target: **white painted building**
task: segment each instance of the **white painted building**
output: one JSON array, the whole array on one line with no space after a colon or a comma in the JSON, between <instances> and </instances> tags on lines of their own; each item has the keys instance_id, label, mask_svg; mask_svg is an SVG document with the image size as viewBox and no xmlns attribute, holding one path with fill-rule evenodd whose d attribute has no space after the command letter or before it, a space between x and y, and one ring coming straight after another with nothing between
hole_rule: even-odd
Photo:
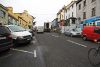
<instances>
[{"instance_id":1,"label":"white painted building","mask_svg":"<svg viewBox=\"0 0 100 67\"><path fill-rule=\"evenodd\" d=\"M65 26L66 29L63 30L67 31L65 30L68 29L76 28L78 23L77 22L76 9L76 5L77 1L73 1L68 5L66 6L66 10L65 14L66 26L65 24L66 28Z\"/></svg>"},{"instance_id":2,"label":"white painted building","mask_svg":"<svg viewBox=\"0 0 100 67\"><path fill-rule=\"evenodd\" d=\"M69 5L66 6L65 19L65 20L70 18L71 17L76 17L76 1L72 1Z\"/></svg>"}]
</instances>

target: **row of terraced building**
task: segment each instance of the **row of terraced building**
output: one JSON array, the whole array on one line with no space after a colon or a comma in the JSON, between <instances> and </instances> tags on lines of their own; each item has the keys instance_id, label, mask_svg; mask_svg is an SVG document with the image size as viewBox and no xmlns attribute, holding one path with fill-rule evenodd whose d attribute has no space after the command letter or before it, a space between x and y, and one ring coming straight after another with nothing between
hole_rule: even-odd
<instances>
[{"instance_id":1,"label":"row of terraced building","mask_svg":"<svg viewBox=\"0 0 100 67\"><path fill-rule=\"evenodd\" d=\"M1 4L0 5L0 23L4 24L5 25L17 25L23 27L27 29L31 29L33 27L34 23L35 16L34 18L33 16L29 14L27 10L25 10L21 13L14 13L13 11L13 7L6 7Z\"/></svg>"},{"instance_id":2,"label":"row of terraced building","mask_svg":"<svg viewBox=\"0 0 100 67\"><path fill-rule=\"evenodd\" d=\"M85 19L86 20L90 18L94 18L98 17L100 20L100 0L76 0L78 1L73 1L69 4L66 6L65 5L58 11L56 19L55 18L52 22L52 25L54 28L58 26L61 28L63 34L64 30L65 32L67 27L67 29L70 28L75 28L80 27L80 23L81 25ZM87 25L92 25L92 23L90 23ZM95 24L94 22L93 24Z\"/></svg>"}]
</instances>

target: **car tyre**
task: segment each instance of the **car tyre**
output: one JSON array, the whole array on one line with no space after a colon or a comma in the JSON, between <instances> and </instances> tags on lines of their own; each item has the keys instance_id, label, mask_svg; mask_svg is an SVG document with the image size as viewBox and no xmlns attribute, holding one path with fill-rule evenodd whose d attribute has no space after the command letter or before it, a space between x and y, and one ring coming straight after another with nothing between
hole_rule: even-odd
<instances>
[{"instance_id":1,"label":"car tyre","mask_svg":"<svg viewBox=\"0 0 100 67\"><path fill-rule=\"evenodd\" d=\"M87 39L87 37L85 36L83 36L83 40L86 41Z\"/></svg>"},{"instance_id":2,"label":"car tyre","mask_svg":"<svg viewBox=\"0 0 100 67\"><path fill-rule=\"evenodd\" d=\"M70 36L73 37L73 34L71 32Z\"/></svg>"}]
</instances>

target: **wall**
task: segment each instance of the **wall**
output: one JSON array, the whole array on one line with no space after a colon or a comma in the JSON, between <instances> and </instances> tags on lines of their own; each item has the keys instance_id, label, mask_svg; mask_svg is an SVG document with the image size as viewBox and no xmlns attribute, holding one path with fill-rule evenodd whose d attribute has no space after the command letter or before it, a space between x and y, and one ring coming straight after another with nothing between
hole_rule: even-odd
<instances>
[{"instance_id":1,"label":"wall","mask_svg":"<svg viewBox=\"0 0 100 67\"><path fill-rule=\"evenodd\" d=\"M7 24L8 24L8 15L6 7L4 7L1 3L0 5L0 23ZM4 13L4 14L3 15L3 13Z\"/></svg>"}]
</instances>

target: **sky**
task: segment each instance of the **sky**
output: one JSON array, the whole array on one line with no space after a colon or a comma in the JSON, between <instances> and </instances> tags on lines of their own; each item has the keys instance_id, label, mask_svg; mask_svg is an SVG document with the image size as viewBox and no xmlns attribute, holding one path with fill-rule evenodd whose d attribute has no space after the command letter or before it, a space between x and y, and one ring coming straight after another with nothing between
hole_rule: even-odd
<instances>
[{"instance_id":1,"label":"sky","mask_svg":"<svg viewBox=\"0 0 100 67\"><path fill-rule=\"evenodd\" d=\"M44 22L49 22L54 21L52 20L56 18L56 15L61 8L65 5L67 5L73 0L0 0L0 3L7 7L9 6L13 7L13 11L16 13L17 12L18 13L19 12L20 13L24 11L25 10L27 10L29 14L35 17L36 25L39 26L43 25Z\"/></svg>"}]
</instances>

